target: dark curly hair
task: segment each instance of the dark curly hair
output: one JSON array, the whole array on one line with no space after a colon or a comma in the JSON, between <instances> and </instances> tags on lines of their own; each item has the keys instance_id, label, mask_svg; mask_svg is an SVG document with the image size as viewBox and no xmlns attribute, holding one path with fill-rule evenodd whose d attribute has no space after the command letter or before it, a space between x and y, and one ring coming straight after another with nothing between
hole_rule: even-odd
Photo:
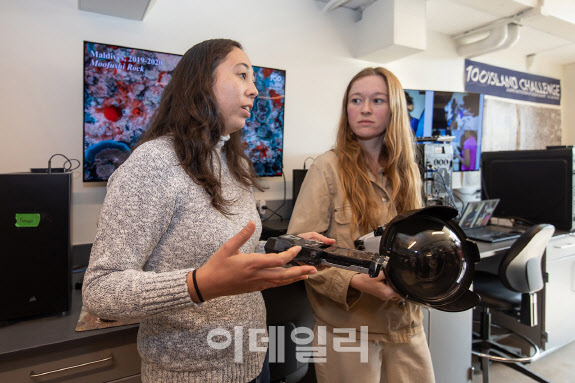
<instances>
[{"instance_id":1,"label":"dark curly hair","mask_svg":"<svg viewBox=\"0 0 575 383\"><path fill-rule=\"evenodd\" d=\"M222 196L220 174L215 174L214 161L220 161L215 149L219 141L224 127L223 119L218 110L213 89L215 78L214 74L217 67L234 48L242 49L241 43L228 39L212 39L196 44L186 52L173 71L171 80L165 88L158 108L155 112L149 127L140 138L138 145L163 136L173 137L174 148L181 165L194 182L203 187L211 198L211 205L225 215L230 215L229 208L233 201L227 200ZM240 130L231 134L223 148L229 168L234 178L246 187L255 187L261 191L265 190L260 183L249 158L244 154Z\"/></svg>"}]
</instances>

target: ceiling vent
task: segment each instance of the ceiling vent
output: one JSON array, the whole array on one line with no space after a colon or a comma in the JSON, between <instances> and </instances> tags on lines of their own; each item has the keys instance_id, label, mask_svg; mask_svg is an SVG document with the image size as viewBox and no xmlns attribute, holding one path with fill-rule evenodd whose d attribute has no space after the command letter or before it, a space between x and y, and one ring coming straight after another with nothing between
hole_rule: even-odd
<instances>
[{"instance_id":1,"label":"ceiling vent","mask_svg":"<svg viewBox=\"0 0 575 383\"><path fill-rule=\"evenodd\" d=\"M426 0L377 0L363 10L362 18L356 23L354 44L352 48L355 57L366 60L385 63L396 60L424 51L427 43L426 34Z\"/></svg>"},{"instance_id":2,"label":"ceiling vent","mask_svg":"<svg viewBox=\"0 0 575 383\"><path fill-rule=\"evenodd\" d=\"M520 25L513 22L498 22L485 27L456 36L454 38L456 42L456 49L458 54L466 58L470 58L501 50L512 47L519 39L520 35Z\"/></svg>"}]
</instances>

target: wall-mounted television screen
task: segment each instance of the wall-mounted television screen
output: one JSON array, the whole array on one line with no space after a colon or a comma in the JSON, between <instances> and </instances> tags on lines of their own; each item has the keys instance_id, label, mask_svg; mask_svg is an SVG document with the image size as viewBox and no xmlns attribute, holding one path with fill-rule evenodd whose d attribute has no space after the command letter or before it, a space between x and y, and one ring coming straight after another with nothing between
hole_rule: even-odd
<instances>
[{"instance_id":1,"label":"wall-mounted television screen","mask_svg":"<svg viewBox=\"0 0 575 383\"><path fill-rule=\"evenodd\" d=\"M482 94L465 92L453 92L405 89L405 93L412 131L416 137L447 136L454 136L452 143L454 153L453 164L453 171L477 171L480 167L481 144L483 117L483 105L484 99Z\"/></svg>"},{"instance_id":2,"label":"wall-mounted television screen","mask_svg":"<svg viewBox=\"0 0 575 383\"><path fill-rule=\"evenodd\" d=\"M84 166L83 181L88 182L106 181L110 176L129 156L133 147L147 127L160 101L163 90L170 80L173 71L182 55L84 41L84 132L83 136ZM283 138L286 72L283 70L254 66L257 87L259 94L255 101L251 116L243 129L245 152L252 161L257 174L261 176L281 176L283 165Z\"/></svg>"},{"instance_id":3,"label":"wall-mounted television screen","mask_svg":"<svg viewBox=\"0 0 575 383\"><path fill-rule=\"evenodd\" d=\"M252 161L256 173L260 176L281 176L283 169L283 143L286 75L286 71L272 68L253 66L256 86L259 93L254 101L254 105L251 115L243 129L243 139L246 147L245 152Z\"/></svg>"}]
</instances>

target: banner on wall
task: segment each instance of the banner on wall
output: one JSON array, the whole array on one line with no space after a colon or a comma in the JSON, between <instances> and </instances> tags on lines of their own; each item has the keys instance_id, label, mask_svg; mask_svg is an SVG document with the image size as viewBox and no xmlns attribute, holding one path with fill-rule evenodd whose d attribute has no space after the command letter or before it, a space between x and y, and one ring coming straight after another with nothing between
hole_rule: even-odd
<instances>
[{"instance_id":1,"label":"banner on wall","mask_svg":"<svg viewBox=\"0 0 575 383\"><path fill-rule=\"evenodd\" d=\"M500 97L533 102L556 105L560 105L561 95L561 87L560 80L552 78L520 72L476 62L466 59L465 62L465 90L469 92L475 92Z\"/></svg>"}]
</instances>

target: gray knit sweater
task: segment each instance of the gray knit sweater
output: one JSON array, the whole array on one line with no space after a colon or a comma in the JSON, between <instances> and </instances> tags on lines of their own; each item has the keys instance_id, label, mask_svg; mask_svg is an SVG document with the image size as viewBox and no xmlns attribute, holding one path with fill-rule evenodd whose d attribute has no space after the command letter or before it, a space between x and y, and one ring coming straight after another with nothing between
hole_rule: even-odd
<instances>
[{"instance_id":1,"label":"gray knit sweater","mask_svg":"<svg viewBox=\"0 0 575 383\"><path fill-rule=\"evenodd\" d=\"M203 188L194 183L178 163L171 139L162 138L140 145L110 179L83 287L83 304L92 314L105 319L139 318L138 350L142 359L142 378L144 382L242 382L253 380L261 370L265 355L265 346L256 352L249 344L249 329L265 330L265 305L260 292L219 298L197 305L191 300L186 283L186 276L191 270L201 267L220 246L244 227L252 219L257 227L254 235L240 250L247 254L257 250L261 226L252 191L234 180L221 153L222 142L216 147L221 159L222 190L224 198L235 200L232 209L233 215L226 217L211 206L209 197ZM228 347L221 349L210 347L208 333L212 330L220 331L222 335L209 338L212 344L225 345L225 341L231 341Z\"/></svg>"}]
</instances>

